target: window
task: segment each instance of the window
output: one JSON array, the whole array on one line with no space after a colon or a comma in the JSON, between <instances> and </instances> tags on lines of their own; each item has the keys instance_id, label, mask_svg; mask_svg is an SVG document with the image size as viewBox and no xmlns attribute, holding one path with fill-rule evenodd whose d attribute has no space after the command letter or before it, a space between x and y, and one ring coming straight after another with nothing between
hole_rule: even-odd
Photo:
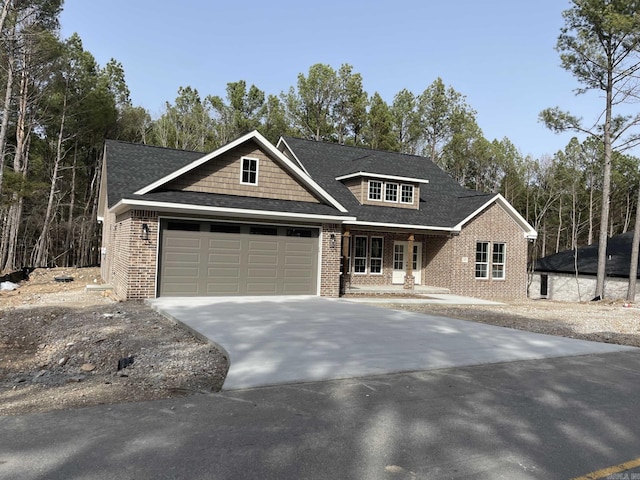
<instances>
[{"instance_id":1,"label":"window","mask_svg":"<svg viewBox=\"0 0 640 480\"><path fill-rule=\"evenodd\" d=\"M394 246L394 270L404 270L405 266L404 265L404 245L396 243Z\"/></svg>"},{"instance_id":2,"label":"window","mask_svg":"<svg viewBox=\"0 0 640 480\"><path fill-rule=\"evenodd\" d=\"M371 237L370 262L370 274L382 274L383 247L383 237Z\"/></svg>"},{"instance_id":3,"label":"window","mask_svg":"<svg viewBox=\"0 0 640 480\"><path fill-rule=\"evenodd\" d=\"M210 232L215 233L224 233L237 234L241 233L241 229L240 225L230 224L210 224Z\"/></svg>"},{"instance_id":4,"label":"window","mask_svg":"<svg viewBox=\"0 0 640 480\"><path fill-rule=\"evenodd\" d=\"M397 202L398 200L398 184L392 183L386 183L385 186L385 201L388 202Z\"/></svg>"},{"instance_id":5,"label":"window","mask_svg":"<svg viewBox=\"0 0 640 480\"><path fill-rule=\"evenodd\" d=\"M255 226L251 226L249 232L252 235L263 235L276 236L278 235L278 231L277 227L269 227Z\"/></svg>"},{"instance_id":6,"label":"window","mask_svg":"<svg viewBox=\"0 0 640 480\"><path fill-rule=\"evenodd\" d=\"M483 279L488 277L488 260L489 242L476 242L476 247L475 277Z\"/></svg>"},{"instance_id":7,"label":"window","mask_svg":"<svg viewBox=\"0 0 640 480\"><path fill-rule=\"evenodd\" d=\"M506 243L494 243L492 250L492 279L505 279L505 253Z\"/></svg>"},{"instance_id":8,"label":"window","mask_svg":"<svg viewBox=\"0 0 640 480\"><path fill-rule=\"evenodd\" d=\"M407 185L403 184L401 187L401 200L400 198L401 203L405 203L412 204L413 202L413 195L414 189L413 185Z\"/></svg>"},{"instance_id":9,"label":"window","mask_svg":"<svg viewBox=\"0 0 640 480\"><path fill-rule=\"evenodd\" d=\"M368 200L375 200L379 201L382 200L382 182L379 181L369 180L369 187Z\"/></svg>"},{"instance_id":10,"label":"window","mask_svg":"<svg viewBox=\"0 0 640 480\"><path fill-rule=\"evenodd\" d=\"M258 181L258 160L252 158L242 157L241 184L246 184L257 185Z\"/></svg>"},{"instance_id":11,"label":"window","mask_svg":"<svg viewBox=\"0 0 640 480\"><path fill-rule=\"evenodd\" d=\"M200 224L193 222L188 222L170 221L167 225L167 230L191 231L200 231Z\"/></svg>"},{"instance_id":12,"label":"window","mask_svg":"<svg viewBox=\"0 0 640 480\"><path fill-rule=\"evenodd\" d=\"M358 274L362 274L366 273L367 255L367 237L361 236L356 236L354 244L354 273Z\"/></svg>"}]
</instances>

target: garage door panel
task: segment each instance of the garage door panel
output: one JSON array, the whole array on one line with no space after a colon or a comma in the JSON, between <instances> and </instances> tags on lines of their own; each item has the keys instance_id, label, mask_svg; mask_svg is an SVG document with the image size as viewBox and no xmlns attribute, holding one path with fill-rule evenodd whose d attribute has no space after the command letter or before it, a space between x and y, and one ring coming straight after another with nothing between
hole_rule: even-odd
<instances>
[{"instance_id":1,"label":"garage door panel","mask_svg":"<svg viewBox=\"0 0 640 480\"><path fill-rule=\"evenodd\" d=\"M168 295L174 295L178 296L185 295L194 295L194 296L199 294L198 284L193 282L188 283L186 282L165 282L163 286Z\"/></svg>"},{"instance_id":2,"label":"garage door panel","mask_svg":"<svg viewBox=\"0 0 640 480\"><path fill-rule=\"evenodd\" d=\"M208 263L211 265L217 264L226 265L241 265L241 254L233 254L231 255L215 253L211 254L211 252L208 256Z\"/></svg>"},{"instance_id":3,"label":"garage door panel","mask_svg":"<svg viewBox=\"0 0 640 480\"><path fill-rule=\"evenodd\" d=\"M220 232L201 224L200 231L163 230L159 295L253 295L296 294L317 294L317 278L319 237L290 237L285 235L286 229L276 229L281 235L260 235L248 233L254 226L250 225L236 229L238 233Z\"/></svg>"},{"instance_id":4,"label":"garage door panel","mask_svg":"<svg viewBox=\"0 0 640 480\"><path fill-rule=\"evenodd\" d=\"M241 251L241 243L240 239L222 239L216 238L214 239L209 239L208 246L209 244L209 249L216 251ZM220 233L216 235L221 235Z\"/></svg>"},{"instance_id":5,"label":"garage door panel","mask_svg":"<svg viewBox=\"0 0 640 480\"><path fill-rule=\"evenodd\" d=\"M248 265L259 265L274 266L278 265L278 255L259 255L251 254L247 256L248 260Z\"/></svg>"}]
</instances>

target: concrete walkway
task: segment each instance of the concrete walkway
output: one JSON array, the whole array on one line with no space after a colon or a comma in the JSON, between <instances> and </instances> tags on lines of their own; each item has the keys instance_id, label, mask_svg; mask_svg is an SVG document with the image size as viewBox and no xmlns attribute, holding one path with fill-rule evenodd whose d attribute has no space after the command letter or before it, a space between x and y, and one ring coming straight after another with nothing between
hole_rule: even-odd
<instances>
[{"instance_id":1,"label":"concrete walkway","mask_svg":"<svg viewBox=\"0 0 640 480\"><path fill-rule=\"evenodd\" d=\"M230 369L224 386L225 390L271 385L357 377L361 376L533 359L624 351L633 348L544 335L471 322L384 308L342 300L302 296L290 297L256 297L160 298L151 300L150 304L161 313L183 323L225 349L230 357Z\"/></svg>"}]
</instances>

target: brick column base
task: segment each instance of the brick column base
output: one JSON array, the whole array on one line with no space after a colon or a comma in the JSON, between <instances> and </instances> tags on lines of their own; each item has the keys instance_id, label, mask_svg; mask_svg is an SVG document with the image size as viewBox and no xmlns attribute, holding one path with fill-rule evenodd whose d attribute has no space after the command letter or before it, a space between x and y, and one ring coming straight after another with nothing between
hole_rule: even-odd
<instances>
[{"instance_id":1,"label":"brick column base","mask_svg":"<svg viewBox=\"0 0 640 480\"><path fill-rule=\"evenodd\" d=\"M409 276L410 275L405 275L403 288L413 290L414 288L415 283L415 279L413 275Z\"/></svg>"}]
</instances>

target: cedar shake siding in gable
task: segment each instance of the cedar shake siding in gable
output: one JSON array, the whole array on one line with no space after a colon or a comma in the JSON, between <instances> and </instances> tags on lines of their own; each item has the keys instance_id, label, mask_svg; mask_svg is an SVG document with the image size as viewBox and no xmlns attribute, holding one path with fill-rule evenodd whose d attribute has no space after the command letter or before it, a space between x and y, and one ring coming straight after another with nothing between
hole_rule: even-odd
<instances>
[{"instance_id":1,"label":"cedar shake siding in gable","mask_svg":"<svg viewBox=\"0 0 640 480\"><path fill-rule=\"evenodd\" d=\"M209 161L203 165L182 175L165 185L161 189L245 196L316 203L322 203L301 185L285 170L253 142L249 142L227 153ZM241 157L258 158L258 185L241 184Z\"/></svg>"}]
</instances>

